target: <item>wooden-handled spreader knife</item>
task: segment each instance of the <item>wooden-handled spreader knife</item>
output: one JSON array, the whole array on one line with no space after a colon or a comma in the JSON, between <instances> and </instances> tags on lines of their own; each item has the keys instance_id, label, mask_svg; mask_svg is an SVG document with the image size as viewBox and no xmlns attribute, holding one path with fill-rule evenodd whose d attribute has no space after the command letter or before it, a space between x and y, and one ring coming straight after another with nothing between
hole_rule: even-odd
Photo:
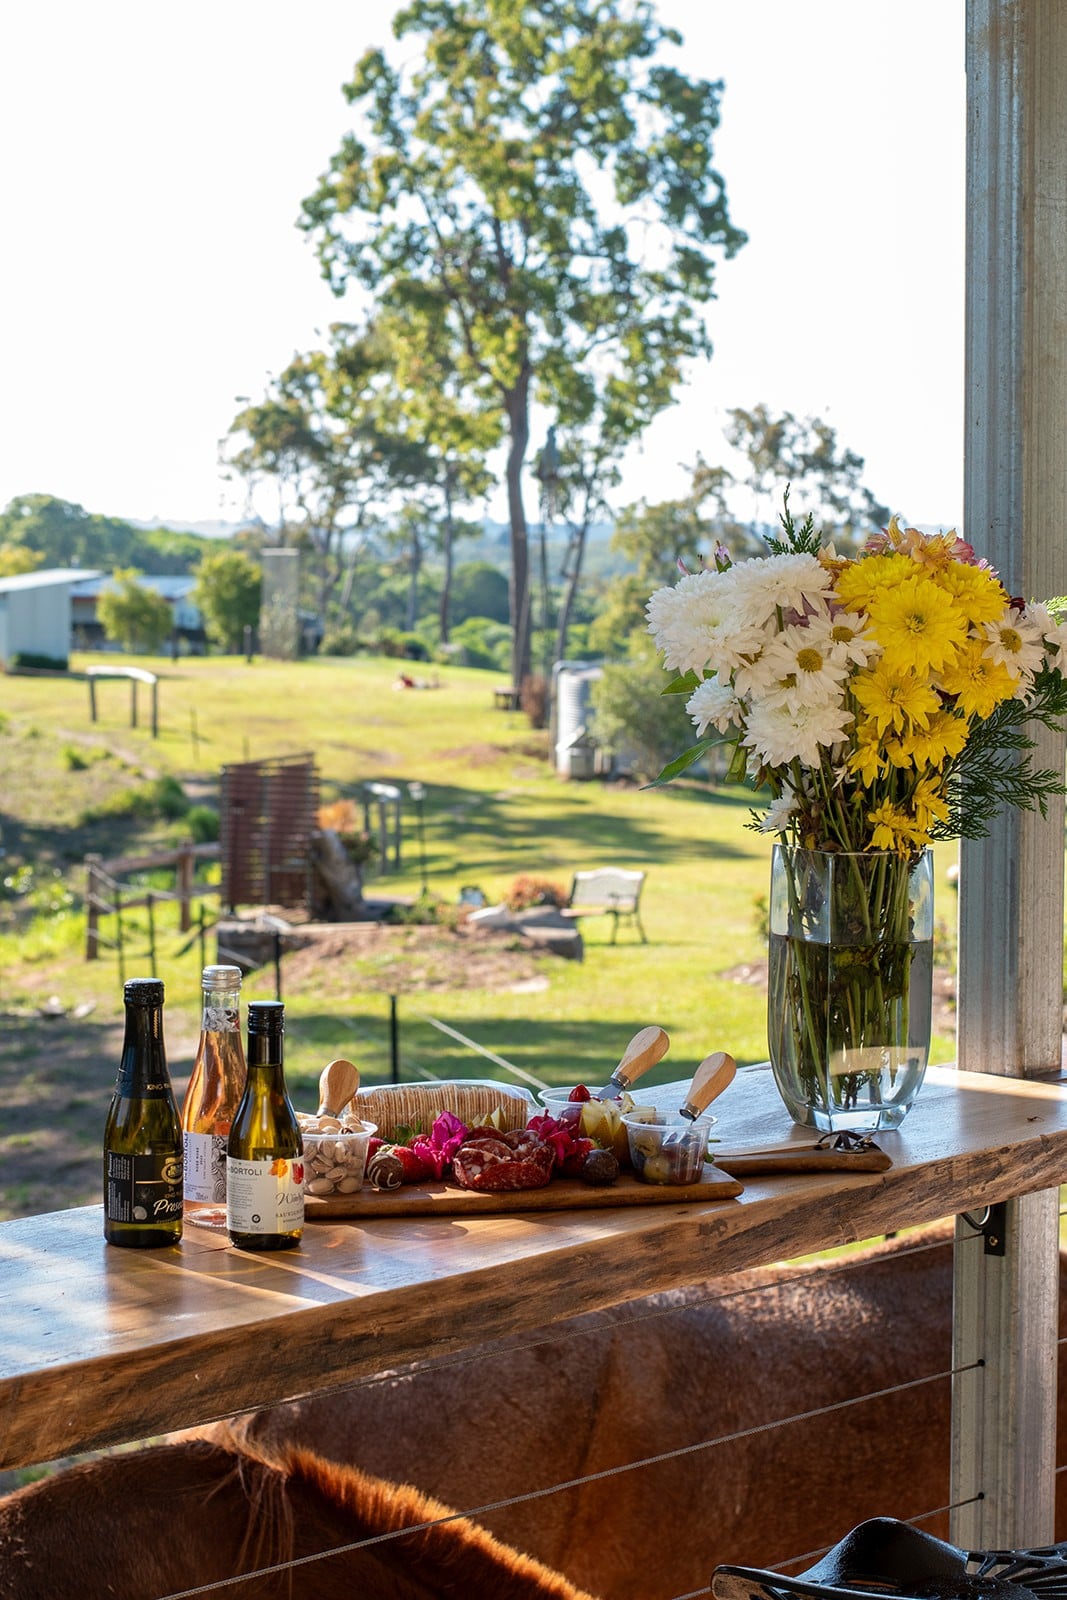
<instances>
[{"instance_id":1,"label":"wooden-handled spreader knife","mask_svg":"<svg viewBox=\"0 0 1067 1600\"><path fill-rule=\"evenodd\" d=\"M661 1060L669 1048L670 1040L665 1030L656 1026L649 1026L642 1029L632 1038L606 1085L592 1094L592 1098L609 1101L618 1099L647 1071Z\"/></svg>"}]
</instances>

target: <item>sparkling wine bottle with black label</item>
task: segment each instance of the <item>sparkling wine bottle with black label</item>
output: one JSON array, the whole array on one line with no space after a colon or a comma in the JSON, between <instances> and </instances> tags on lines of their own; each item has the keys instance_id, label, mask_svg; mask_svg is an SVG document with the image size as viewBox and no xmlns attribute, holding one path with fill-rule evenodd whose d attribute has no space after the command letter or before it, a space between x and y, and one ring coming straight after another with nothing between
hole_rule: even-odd
<instances>
[{"instance_id":1,"label":"sparkling wine bottle with black label","mask_svg":"<svg viewBox=\"0 0 1067 1600\"><path fill-rule=\"evenodd\" d=\"M116 1085L107 1117L104 1139L104 1235L109 1244L148 1249L179 1242L182 1232L182 1130L166 1063L163 1029L164 984L157 979L133 979L124 985L125 1032Z\"/></svg>"},{"instance_id":2,"label":"sparkling wine bottle with black label","mask_svg":"<svg viewBox=\"0 0 1067 1600\"><path fill-rule=\"evenodd\" d=\"M253 1002L248 1006L247 1075L245 1089L228 1139L226 1183L227 1228L232 1245L251 1250L285 1249L300 1244L304 1215L302 1140L295 1113L285 1088L283 1060L284 1007L281 1002Z\"/></svg>"},{"instance_id":3,"label":"sparkling wine bottle with black label","mask_svg":"<svg viewBox=\"0 0 1067 1600\"><path fill-rule=\"evenodd\" d=\"M181 1120L184 1138L184 1193L186 1221L195 1220L198 1215L224 1206L226 1195L226 1159L228 1139L246 1082L246 1067L239 1017L241 969L233 965L205 966L202 977L203 1001L201 1033L194 1066L182 1107Z\"/></svg>"}]
</instances>

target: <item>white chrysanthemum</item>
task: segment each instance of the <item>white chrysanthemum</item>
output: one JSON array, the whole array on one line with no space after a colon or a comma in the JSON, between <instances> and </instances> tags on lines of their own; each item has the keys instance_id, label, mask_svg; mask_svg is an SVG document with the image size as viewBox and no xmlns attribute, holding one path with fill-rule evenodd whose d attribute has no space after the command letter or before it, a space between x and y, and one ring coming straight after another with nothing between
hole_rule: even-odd
<instances>
[{"instance_id":1,"label":"white chrysanthemum","mask_svg":"<svg viewBox=\"0 0 1067 1600\"><path fill-rule=\"evenodd\" d=\"M982 654L996 664L1003 665L1019 681L1029 684L1045 662L1045 652L1043 631L1044 619L1036 619L1027 609L1021 610L1009 606L998 620L981 624L981 630L987 641Z\"/></svg>"},{"instance_id":2,"label":"white chrysanthemum","mask_svg":"<svg viewBox=\"0 0 1067 1600\"><path fill-rule=\"evenodd\" d=\"M692 671L699 673L709 667L727 674L748 649L758 648L758 634L750 628L739 627L733 591L733 575L735 567L722 572L708 571L683 576L673 588L660 589L651 596L647 606L648 628L664 658L664 666L681 672Z\"/></svg>"},{"instance_id":3,"label":"white chrysanthemum","mask_svg":"<svg viewBox=\"0 0 1067 1600\"><path fill-rule=\"evenodd\" d=\"M845 705L838 703L793 706L761 702L750 709L746 734L742 741L766 767L783 767L796 760L807 766L817 766L824 752L847 737L853 719Z\"/></svg>"},{"instance_id":4,"label":"white chrysanthemum","mask_svg":"<svg viewBox=\"0 0 1067 1600\"><path fill-rule=\"evenodd\" d=\"M760 821L760 830L765 833L785 831L791 818L798 813L799 807L797 795L786 785L781 795L775 798L768 807Z\"/></svg>"},{"instance_id":5,"label":"white chrysanthemum","mask_svg":"<svg viewBox=\"0 0 1067 1600\"><path fill-rule=\"evenodd\" d=\"M734 582L734 618L739 627L762 627L780 610L802 613L825 609L833 582L832 576L813 555L790 553L740 562L730 569Z\"/></svg>"},{"instance_id":6,"label":"white chrysanthemum","mask_svg":"<svg viewBox=\"0 0 1067 1600\"><path fill-rule=\"evenodd\" d=\"M843 684L849 674L849 663L834 651L830 636L829 620L819 618L806 625L789 625L765 645L759 661L760 674L765 685L764 696L794 706L817 702L840 701Z\"/></svg>"},{"instance_id":7,"label":"white chrysanthemum","mask_svg":"<svg viewBox=\"0 0 1067 1600\"><path fill-rule=\"evenodd\" d=\"M741 715L741 707L732 686L713 676L698 686L687 702L686 709L695 724L698 734L702 735L712 726L724 734L732 724L736 724Z\"/></svg>"},{"instance_id":8,"label":"white chrysanthemum","mask_svg":"<svg viewBox=\"0 0 1067 1600\"><path fill-rule=\"evenodd\" d=\"M834 613L828 623L831 643L838 658L849 665L863 669L882 649L868 631L868 618L865 613L855 614L842 610Z\"/></svg>"}]
</instances>

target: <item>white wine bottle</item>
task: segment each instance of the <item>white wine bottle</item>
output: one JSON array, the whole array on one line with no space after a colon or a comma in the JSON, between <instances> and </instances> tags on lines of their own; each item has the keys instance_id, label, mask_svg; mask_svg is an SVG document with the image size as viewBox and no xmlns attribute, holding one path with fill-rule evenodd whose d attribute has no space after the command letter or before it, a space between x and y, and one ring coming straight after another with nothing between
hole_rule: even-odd
<instances>
[{"instance_id":1,"label":"white wine bottle","mask_svg":"<svg viewBox=\"0 0 1067 1600\"><path fill-rule=\"evenodd\" d=\"M247 1080L228 1140L226 1183L227 1228L232 1245L251 1250L286 1249L298 1244L302 1235L304 1214L302 1140L297 1118L285 1088L283 1058L284 1007L281 1002L252 1002L248 1008Z\"/></svg>"},{"instance_id":2,"label":"white wine bottle","mask_svg":"<svg viewBox=\"0 0 1067 1600\"><path fill-rule=\"evenodd\" d=\"M225 1204L226 1194L226 1163L228 1138L247 1078L239 1015L241 968L233 965L211 965L202 970L203 1001L201 1034L194 1065L182 1106L181 1119L184 1141L184 1202L187 1221Z\"/></svg>"},{"instance_id":3,"label":"white wine bottle","mask_svg":"<svg viewBox=\"0 0 1067 1600\"><path fill-rule=\"evenodd\" d=\"M147 1249L177 1243L182 1236L182 1134L175 1100L167 1069L163 1032L164 984L157 979L133 979L124 984L125 1032L116 1085L106 1121L104 1140L104 1235L109 1244Z\"/></svg>"}]
</instances>

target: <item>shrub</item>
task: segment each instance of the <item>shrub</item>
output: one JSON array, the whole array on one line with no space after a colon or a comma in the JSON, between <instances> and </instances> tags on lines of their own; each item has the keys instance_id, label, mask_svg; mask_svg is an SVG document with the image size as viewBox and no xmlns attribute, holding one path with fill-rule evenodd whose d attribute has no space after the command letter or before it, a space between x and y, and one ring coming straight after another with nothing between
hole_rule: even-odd
<instances>
[{"instance_id":1,"label":"shrub","mask_svg":"<svg viewBox=\"0 0 1067 1600\"><path fill-rule=\"evenodd\" d=\"M539 906L553 906L559 908L565 905L567 900L566 891L558 884L546 879L530 875L520 875L513 882L504 897L504 903L512 912Z\"/></svg>"},{"instance_id":2,"label":"shrub","mask_svg":"<svg viewBox=\"0 0 1067 1600\"><path fill-rule=\"evenodd\" d=\"M663 689L670 680L655 657L649 656L606 665L601 678L592 687L592 732L598 744L628 757L637 776L654 779L664 765L694 741L695 729L685 710L685 695L663 695Z\"/></svg>"},{"instance_id":3,"label":"shrub","mask_svg":"<svg viewBox=\"0 0 1067 1600\"><path fill-rule=\"evenodd\" d=\"M220 820L218 810L205 804L198 804L190 807L183 819L184 828L187 834L195 843L204 844L218 841L220 832Z\"/></svg>"},{"instance_id":4,"label":"shrub","mask_svg":"<svg viewBox=\"0 0 1067 1600\"><path fill-rule=\"evenodd\" d=\"M325 656L348 657L355 655L361 647L361 642L356 629L350 622L330 625L324 632L320 647L320 654Z\"/></svg>"},{"instance_id":5,"label":"shrub","mask_svg":"<svg viewBox=\"0 0 1067 1600\"><path fill-rule=\"evenodd\" d=\"M69 667L68 659L32 652L15 652L10 659L9 670L37 670L66 672Z\"/></svg>"},{"instance_id":6,"label":"shrub","mask_svg":"<svg viewBox=\"0 0 1067 1600\"><path fill-rule=\"evenodd\" d=\"M89 765L89 761L85 754L75 746L68 744L63 747L62 753L64 762L68 770L74 771L85 770Z\"/></svg>"},{"instance_id":7,"label":"shrub","mask_svg":"<svg viewBox=\"0 0 1067 1600\"><path fill-rule=\"evenodd\" d=\"M119 791L100 803L83 811L79 819L79 825L125 817L135 817L147 820L158 818L169 820L186 817L190 809L190 804L179 782L168 775L143 784Z\"/></svg>"},{"instance_id":8,"label":"shrub","mask_svg":"<svg viewBox=\"0 0 1067 1600\"><path fill-rule=\"evenodd\" d=\"M484 617L471 617L450 631L450 658L464 666L505 671L509 667L511 636L508 626Z\"/></svg>"}]
</instances>

